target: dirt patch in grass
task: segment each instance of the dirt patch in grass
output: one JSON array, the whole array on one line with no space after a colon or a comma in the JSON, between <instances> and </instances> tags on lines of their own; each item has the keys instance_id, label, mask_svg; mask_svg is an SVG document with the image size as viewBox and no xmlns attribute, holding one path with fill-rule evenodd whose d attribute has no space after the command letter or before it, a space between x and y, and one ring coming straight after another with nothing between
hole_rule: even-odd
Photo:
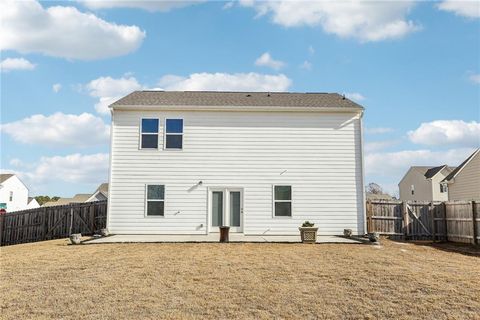
<instances>
[{"instance_id":1,"label":"dirt patch in grass","mask_svg":"<svg viewBox=\"0 0 480 320\"><path fill-rule=\"evenodd\" d=\"M0 292L1 319L41 319L46 318L79 319L155 319L228 318L257 319L287 318L370 319L480 319L480 257L446 250L440 245L400 244L384 239L382 247L367 245L333 244L310 245L290 244L115 244L70 246L65 239L46 242L5 247L1 248Z\"/></svg>"}]
</instances>

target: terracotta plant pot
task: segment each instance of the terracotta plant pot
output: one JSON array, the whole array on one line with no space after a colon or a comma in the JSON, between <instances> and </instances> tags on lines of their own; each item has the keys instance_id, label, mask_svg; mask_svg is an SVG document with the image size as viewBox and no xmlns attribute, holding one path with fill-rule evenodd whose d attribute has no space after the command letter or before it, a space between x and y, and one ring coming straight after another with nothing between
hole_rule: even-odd
<instances>
[{"instance_id":1,"label":"terracotta plant pot","mask_svg":"<svg viewBox=\"0 0 480 320\"><path fill-rule=\"evenodd\" d=\"M302 243L316 243L318 227L299 227L301 238Z\"/></svg>"}]
</instances>

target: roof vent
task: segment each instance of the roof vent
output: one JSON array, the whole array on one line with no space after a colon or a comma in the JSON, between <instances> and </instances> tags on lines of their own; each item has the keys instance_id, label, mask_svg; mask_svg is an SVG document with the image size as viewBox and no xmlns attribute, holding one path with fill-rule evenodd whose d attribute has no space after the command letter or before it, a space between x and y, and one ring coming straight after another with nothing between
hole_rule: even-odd
<instances>
[{"instance_id":1,"label":"roof vent","mask_svg":"<svg viewBox=\"0 0 480 320\"><path fill-rule=\"evenodd\" d=\"M251 97L251 94L247 94L246 97Z\"/></svg>"},{"instance_id":2,"label":"roof vent","mask_svg":"<svg viewBox=\"0 0 480 320\"><path fill-rule=\"evenodd\" d=\"M342 99L345 100L346 98L345 99L345 94L342 94Z\"/></svg>"},{"instance_id":3,"label":"roof vent","mask_svg":"<svg viewBox=\"0 0 480 320\"><path fill-rule=\"evenodd\" d=\"M267 94L268 98L269 97L271 96L269 91Z\"/></svg>"}]
</instances>

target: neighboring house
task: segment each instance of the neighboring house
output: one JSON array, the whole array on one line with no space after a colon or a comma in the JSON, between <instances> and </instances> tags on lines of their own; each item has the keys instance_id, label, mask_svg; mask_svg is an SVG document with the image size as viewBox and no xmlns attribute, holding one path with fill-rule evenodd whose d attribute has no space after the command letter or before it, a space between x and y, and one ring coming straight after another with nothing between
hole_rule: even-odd
<instances>
[{"instance_id":1,"label":"neighboring house","mask_svg":"<svg viewBox=\"0 0 480 320\"><path fill-rule=\"evenodd\" d=\"M91 194L77 194L72 198L60 198L56 201L51 201L47 202L42 205L44 207L57 206L62 205L66 205L72 203L83 203L87 201L91 196Z\"/></svg>"},{"instance_id":2,"label":"neighboring house","mask_svg":"<svg viewBox=\"0 0 480 320\"><path fill-rule=\"evenodd\" d=\"M382 193L376 193L366 192L366 199L369 200L394 200L394 199L391 195Z\"/></svg>"},{"instance_id":3,"label":"neighboring house","mask_svg":"<svg viewBox=\"0 0 480 320\"><path fill-rule=\"evenodd\" d=\"M85 202L101 201L109 199L108 198L108 183L102 183L95 191Z\"/></svg>"},{"instance_id":4,"label":"neighboring house","mask_svg":"<svg viewBox=\"0 0 480 320\"><path fill-rule=\"evenodd\" d=\"M108 183L103 183L91 194L77 194L72 198L60 198L56 201L50 201L43 204L43 206L47 207L51 206L66 205L72 203L80 203L98 201L107 200L108 196Z\"/></svg>"},{"instance_id":5,"label":"neighboring house","mask_svg":"<svg viewBox=\"0 0 480 320\"><path fill-rule=\"evenodd\" d=\"M27 205L27 209L32 209L40 207L40 206L36 199L32 197L28 197Z\"/></svg>"},{"instance_id":6,"label":"neighboring house","mask_svg":"<svg viewBox=\"0 0 480 320\"><path fill-rule=\"evenodd\" d=\"M442 165L440 166L433 167L425 166L412 166L407 172L400 182L399 185L400 200L405 201L448 201L448 189L440 183L444 178L455 169L446 165Z\"/></svg>"},{"instance_id":7,"label":"neighboring house","mask_svg":"<svg viewBox=\"0 0 480 320\"><path fill-rule=\"evenodd\" d=\"M252 235L296 235L301 224L307 220L318 226L320 235L339 235L346 228L352 229L355 234L365 234L362 140L362 107L338 94L324 93L210 92L181 92L139 91L131 94L112 104L112 125L108 216L107 225L110 232L116 234L205 234L219 231L219 226L230 226L230 231Z\"/></svg>"},{"instance_id":8,"label":"neighboring house","mask_svg":"<svg viewBox=\"0 0 480 320\"><path fill-rule=\"evenodd\" d=\"M448 186L449 193L448 200L480 200L480 149L478 149L446 177L442 181L442 185Z\"/></svg>"},{"instance_id":9,"label":"neighboring house","mask_svg":"<svg viewBox=\"0 0 480 320\"><path fill-rule=\"evenodd\" d=\"M4 209L8 212L16 211L39 207L38 203L34 200L29 202L29 191L25 184L14 174L0 174L0 209Z\"/></svg>"}]
</instances>

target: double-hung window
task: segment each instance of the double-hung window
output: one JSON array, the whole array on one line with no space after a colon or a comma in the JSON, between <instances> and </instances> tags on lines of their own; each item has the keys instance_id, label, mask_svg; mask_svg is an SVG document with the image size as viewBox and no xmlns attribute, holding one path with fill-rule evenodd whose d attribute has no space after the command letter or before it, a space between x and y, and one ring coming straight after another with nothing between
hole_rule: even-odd
<instances>
[{"instance_id":1,"label":"double-hung window","mask_svg":"<svg viewBox=\"0 0 480 320\"><path fill-rule=\"evenodd\" d=\"M145 119L145 118L141 120L141 149L158 149L159 126L159 119Z\"/></svg>"},{"instance_id":2,"label":"double-hung window","mask_svg":"<svg viewBox=\"0 0 480 320\"><path fill-rule=\"evenodd\" d=\"M274 188L274 217L292 217L292 190L291 186L287 185L275 185Z\"/></svg>"},{"instance_id":3,"label":"double-hung window","mask_svg":"<svg viewBox=\"0 0 480 320\"><path fill-rule=\"evenodd\" d=\"M183 149L183 119L166 119L165 124L165 149Z\"/></svg>"},{"instance_id":4,"label":"double-hung window","mask_svg":"<svg viewBox=\"0 0 480 320\"><path fill-rule=\"evenodd\" d=\"M440 191L441 193L445 193L449 191L448 190L447 184L440 184Z\"/></svg>"},{"instance_id":5,"label":"double-hung window","mask_svg":"<svg viewBox=\"0 0 480 320\"><path fill-rule=\"evenodd\" d=\"M165 185L146 185L146 216L164 216L165 189Z\"/></svg>"}]
</instances>

